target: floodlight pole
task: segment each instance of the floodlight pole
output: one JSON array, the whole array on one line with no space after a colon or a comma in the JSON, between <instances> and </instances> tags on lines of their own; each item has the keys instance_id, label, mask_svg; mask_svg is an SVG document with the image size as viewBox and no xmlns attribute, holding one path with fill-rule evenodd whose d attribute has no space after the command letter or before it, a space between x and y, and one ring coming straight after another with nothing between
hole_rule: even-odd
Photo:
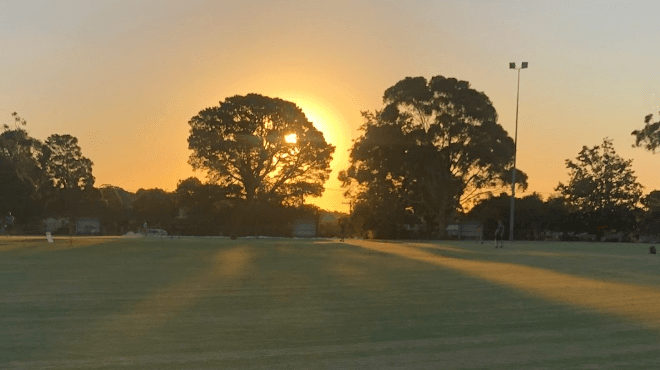
<instances>
[{"instance_id":1,"label":"floodlight pole","mask_svg":"<svg viewBox=\"0 0 660 370\"><path fill-rule=\"evenodd\" d=\"M513 162L512 181L512 190L510 212L510 231L509 238L512 243L514 239L514 214L515 194L516 172L517 146L518 115L519 107L519 97L520 75L520 70L527 68L528 64L527 62L522 62L521 68L516 68L515 63L510 63L510 69L516 69L518 73L517 92L516 114L515 127L514 152Z\"/></svg>"}]
</instances>

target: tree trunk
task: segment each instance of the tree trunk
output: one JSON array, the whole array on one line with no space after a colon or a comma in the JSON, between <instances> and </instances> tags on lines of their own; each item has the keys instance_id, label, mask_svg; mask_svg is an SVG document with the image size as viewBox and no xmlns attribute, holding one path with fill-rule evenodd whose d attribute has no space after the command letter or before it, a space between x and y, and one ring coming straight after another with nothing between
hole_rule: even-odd
<instances>
[{"instance_id":1,"label":"tree trunk","mask_svg":"<svg viewBox=\"0 0 660 370\"><path fill-rule=\"evenodd\" d=\"M447 213L446 206L447 208L447 203L441 194L441 199L440 204L438 210L438 218L437 216L438 224L438 239L447 239L447 234L446 230L447 226Z\"/></svg>"},{"instance_id":2,"label":"tree trunk","mask_svg":"<svg viewBox=\"0 0 660 370\"><path fill-rule=\"evenodd\" d=\"M241 231L245 218L249 214L255 203L255 200L250 199L245 202L242 208L240 204L234 212L233 219L230 234L230 238L233 240L237 239L238 236Z\"/></svg>"}]
</instances>

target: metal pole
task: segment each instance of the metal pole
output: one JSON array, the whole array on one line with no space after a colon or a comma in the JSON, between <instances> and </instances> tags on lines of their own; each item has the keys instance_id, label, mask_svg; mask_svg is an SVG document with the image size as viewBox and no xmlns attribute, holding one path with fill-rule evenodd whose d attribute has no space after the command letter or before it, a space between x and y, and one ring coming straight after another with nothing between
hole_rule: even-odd
<instances>
[{"instance_id":1,"label":"metal pole","mask_svg":"<svg viewBox=\"0 0 660 370\"><path fill-rule=\"evenodd\" d=\"M512 177L512 192L511 199L510 222L510 242L513 242L514 238L514 212L515 194L516 172L517 143L518 116L519 100L520 71L521 68L518 68L517 98L516 111L515 129L514 150L513 166Z\"/></svg>"}]
</instances>

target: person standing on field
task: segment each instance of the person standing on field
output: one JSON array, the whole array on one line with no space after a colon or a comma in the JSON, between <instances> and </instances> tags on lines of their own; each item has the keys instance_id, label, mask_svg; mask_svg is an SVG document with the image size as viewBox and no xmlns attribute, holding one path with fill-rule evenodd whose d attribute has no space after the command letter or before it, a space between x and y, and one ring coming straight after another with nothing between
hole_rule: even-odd
<instances>
[{"instance_id":1,"label":"person standing on field","mask_svg":"<svg viewBox=\"0 0 660 370\"><path fill-rule=\"evenodd\" d=\"M342 241L343 242L345 238L346 224L346 220L344 217L340 217L338 221L340 227L341 235L340 241Z\"/></svg>"},{"instance_id":2,"label":"person standing on field","mask_svg":"<svg viewBox=\"0 0 660 370\"><path fill-rule=\"evenodd\" d=\"M501 220L498 220L498 225L495 232L495 241L496 243L495 248L502 248L503 246L504 226L504 225Z\"/></svg>"},{"instance_id":3,"label":"person standing on field","mask_svg":"<svg viewBox=\"0 0 660 370\"><path fill-rule=\"evenodd\" d=\"M15 219L11 212L8 212L7 216L5 217L4 222L3 228L7 235L11 235L11 232Z\"/></svg>"}]
</instances>

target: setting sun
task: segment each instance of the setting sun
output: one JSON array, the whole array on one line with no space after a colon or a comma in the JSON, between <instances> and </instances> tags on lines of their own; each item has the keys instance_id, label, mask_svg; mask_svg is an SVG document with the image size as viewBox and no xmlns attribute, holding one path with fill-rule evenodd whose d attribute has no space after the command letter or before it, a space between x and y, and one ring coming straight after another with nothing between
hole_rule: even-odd
<instances>
[{"instance_id":1,"label":"setting sun","mask_svg":"<svg viewBox=\"0 0 660 370\"><path fill-rule=\"evenodd\" d=\"M348 205L344 201L341 183L337 178L339 171L347 167L349 150L353 133L346 129L348 118L340 112L340 107L348 103L340 101L334 104L314 95L311 91L305 94L280 91L273 93L288 100L292 101L302 109L308 119L318 130L322 132L326 141L336 147L331 164L332 173L324 186L325 190L322 197L305 199L308 203L316 205L324 209L348 211ZM359 114L350 118L359 120Z\"/></svg>"},{"instance_id":2,"label":"setting sun","mask_svg":"<svg viewBox=\"0 0 660 370\"><path fill-rule=\"evenodd\" d=\"M295 144L297 141L297 135L294 133L285 136L285 141L288 143Z\"/></svg>"}]
</instances>

